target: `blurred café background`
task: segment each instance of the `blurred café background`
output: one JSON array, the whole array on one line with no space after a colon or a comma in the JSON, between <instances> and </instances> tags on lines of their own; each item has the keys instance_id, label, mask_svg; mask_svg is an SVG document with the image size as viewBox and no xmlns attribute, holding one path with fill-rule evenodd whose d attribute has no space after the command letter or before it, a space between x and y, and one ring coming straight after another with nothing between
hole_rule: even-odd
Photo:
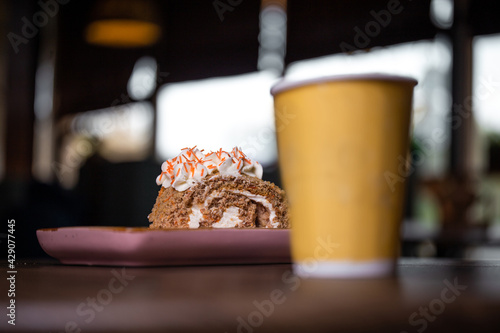
<instances>
[{"instance_id":1,"label":"blurred caf\u00e9 background","mask_svg":"<svg viewBox=\"0 0 500 333\"><path fill-rule=\"evenodd\" d=\"M401 255L415 257L500 258L500 57L500 2L492 0L361 0L351 1L251 0L157 1L149 0L12 0L0 2L0 98L0 210L4 227L0 239L5 239L7 220L15 219L18 257L44 256L34 235L37 228L90 225L123 226L145 226L158 190L155 180L162 161L175 155L183 147L196 145L207 150L238 146L265 166L264 179L280 184L272 101L269 88L282 76L295 80L323 75L374 72L413 76L420 81L415 91L411 155L402 161L399 175L385 175L388 185L402 181L408 189Z\"/></svg>"}]
</instances>

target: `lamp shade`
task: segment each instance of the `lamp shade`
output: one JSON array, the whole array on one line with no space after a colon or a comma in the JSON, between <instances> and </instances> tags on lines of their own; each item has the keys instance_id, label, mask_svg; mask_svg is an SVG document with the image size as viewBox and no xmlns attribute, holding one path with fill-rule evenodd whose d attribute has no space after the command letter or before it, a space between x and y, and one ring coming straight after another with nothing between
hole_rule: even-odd
<instances>
[{"instance_id":1,"label":"lamp shade","mask_svg":"<svg viewBox=\"0 0 500 333\"><path fill-rule=\"evenodd\" d=\"M94 9L91 14L90 21L85 30L85 39L88 43L96 45L120 48L129 48L150 46L156 43L161 36L161 28L153 2L148 1L132 0L102 0L95 3Z\"/></svg>"}]
</instances>

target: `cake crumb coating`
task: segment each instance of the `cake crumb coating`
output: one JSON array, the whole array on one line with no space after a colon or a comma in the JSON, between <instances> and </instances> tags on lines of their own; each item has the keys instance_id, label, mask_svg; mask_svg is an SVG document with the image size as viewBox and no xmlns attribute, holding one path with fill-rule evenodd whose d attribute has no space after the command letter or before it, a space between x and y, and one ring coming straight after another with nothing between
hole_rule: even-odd
<instances>
[{"instance_id":1,"label":"cake crumb coating","mask_svg":"<svg viewBox=\"0 0 500 333\"><path fill-rule=\"evenodd\" d=\"M161 188L152 211L148 217L151 229L188 228L194 207L199 207L202 217L199 224L200 227L209 227L221 220L224 213L229 207L237 207L240 221L236 228L289 228L288 207L284 191L274 184L255 177L243 175L238 177L223 175L215 175L184 191L177 191L173 187ZM253 200L242 192L248 192L253 196L264 197L272 207L275 214L271 222L271 212L258 200Z\"/></svg>"}]
</instances>

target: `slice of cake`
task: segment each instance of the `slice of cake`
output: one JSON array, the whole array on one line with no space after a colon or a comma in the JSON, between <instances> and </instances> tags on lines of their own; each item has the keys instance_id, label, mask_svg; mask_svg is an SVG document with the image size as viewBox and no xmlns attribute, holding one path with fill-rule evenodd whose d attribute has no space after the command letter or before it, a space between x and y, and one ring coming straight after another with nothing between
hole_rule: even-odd
<instances>
[{"instance_id":1,"label":"slice of cake","mask_svg":"<svg viewBox=\"0 0 500 333\"><path fill-rule=\"evenodd\" d=\"M222 150L206 154L195 148L184 148L178 156L164 162L161 168L162 172L156 179L157 184L162 186L160 190L154 206L148 218L151 223L149 227L154 229L167 228L198 228L202 227L223 228L289 228L287 205L284 192L273 183L261 180L263 171L259 163L250 159L239 149L235 147L230 153Z\"/></svg>"}]
</instances>

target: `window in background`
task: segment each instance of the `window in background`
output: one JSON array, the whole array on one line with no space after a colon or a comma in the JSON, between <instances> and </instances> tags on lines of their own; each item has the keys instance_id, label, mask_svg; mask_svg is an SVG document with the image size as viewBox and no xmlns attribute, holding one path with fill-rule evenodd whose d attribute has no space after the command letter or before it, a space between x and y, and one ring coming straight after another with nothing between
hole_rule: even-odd
<instances>
[{"instance_id":1,"label":"window in background","mask_svg":"<svg viewBox=\"0 0 500 333\"><path fill-rule=\"evenodd\" d=\"M485 176L481 184L480 193L482 205L482 215L491 222L496 222L497 227L496 231L496 235L500 235L500 115L500 69L498 65L498 60L500 57L500 35L494 35L475 37L473 44L473 94L472 98L474 115L479 128L479 132L484 140L484 145L476 147L480 150L487 152L485 160Z\"/></svg>"},{"instance_id":2,"label":"window in background","mask_svg":"<svg viewBox=\"0 0 500 333\"><path fill-rule=\"evenodd\" d=\"M277 150L276 146L272 96L270 94L270 87L277 81L277 76L267 71L253 73L231 77L206 79L198 81L168 84L159 89L157 104L157 119L156 152L159 159L163 160L176 156L183 147L196 145L201 149L208 151L222 148L229 151L235 146L240 146L248 156L257 160L265 167L275 164L277 160Z\"/></svg>"},{"instance_id":3,"label":"window in background","mask_svg":"<svg viewBox=\"0 0 500 333\"><path fill-rule=\"evenodd\" d=\"M273 71L280 75L284 69L284 58L286 51L286 30L287 26L286 1L281 1L281 5L278 1L268 1L264 0L262 3L263 7L260 14L259 53L257 66L260 71L264 70Z\"/></svg>"},{"instance_id":4,"label":"window in background","mask_svg":"<svg viewBox=\"0 0 500 333\"><path fill-rule=\"evenodd\" d=\"M108 161L113 163L143 160L149 156L152 144L153 108L150 102L135 102L99 110L89 111L66 117L60 124L67 124L66 133L63 137L57 163L53 163L52 167L61 185L66 188L72 188L77 184L79 171L84 162L91 156L96 153Z\"/></svg>"},{"instance_id":5,"label":"window in background","mask_svg":"<svg viewBox=\"0 0 500 333\"><path fill-rule=\"evenodd\" d=\"M157 74L157 63L155 59L149 56L145 56L138 59L135 64L133 71L129 80L127 84L127 90L130 97L135 100L144 100L150 98L153 94L156 88Z\"/></svg>"},{"instance_id":6,"label":"window in background","mask_svg":"<svg viewBox=\"0 0 500 333\"><path fill-rule=\"evenodd\" d=\"M39 66L37 70L35 82L35 91L34 112L35 116L34 129L33 152L33 167L32 165L33 176L38 180L47 183L53 180L53 175L51 165L54 154L53 129L53 100L54 78L54 63L49 59L44 59Z\"/></svg>"},{"instance_id":7,"label":"window in background","mask_svg":"<svg viewBox=\"0 0 500 333\"><path fill-rule=\"evenodd\" d=\"M229 151L235 146L240 146L248 156L259 161L266 168L276 165L277 159L273 105L270 89L283 71L286 46L286 1L262 1L262 8L259 19L259 48L257 66L258 72L230 77L216 78L165 85L159 89L157 97L156 150L157 157L162 160L176 156L183 147L198 145L199 149L214 150L221 148Z\"/></svg>"},{"instance_id":8,"label":"window in background","mask_svg":"<svg viewBox=\"0 0 500 333\"><path fill-rule=\"evenodd\" d=\"M500 134L500 68L497 63L500 58L500 35L480 36L474 39L473 50L473 57L474 61L473 66L473 102L475 115L479 125L486 131Z\"/></svg>"},{"instance_id":9,"label":"window in background","mask_svg":"<svg viewBox=\"0 0 500 333\"><path fill-rule=\"evenodd\" d=\"M62 130L61 137L61 145L57 159L51 165L52 170L63 187L72 188L77 184L80 168L88 158L97 153L106 160L112 163L118 163L144 160L150 156L153 144L154 108L149 99L155 93L157 78L157 64L155 58L145 56L138 59L135 64L127 85L127 95L123 94L121 102L128 102L128 103L66 116L60 122L58 127ZM41 82L47 82L46 78L41 76ZM38 100L45 101L40 93L41 97L36 100L39 105ZM118 98L112 105L119 102Z\"/></svg>"}]
</instances>

